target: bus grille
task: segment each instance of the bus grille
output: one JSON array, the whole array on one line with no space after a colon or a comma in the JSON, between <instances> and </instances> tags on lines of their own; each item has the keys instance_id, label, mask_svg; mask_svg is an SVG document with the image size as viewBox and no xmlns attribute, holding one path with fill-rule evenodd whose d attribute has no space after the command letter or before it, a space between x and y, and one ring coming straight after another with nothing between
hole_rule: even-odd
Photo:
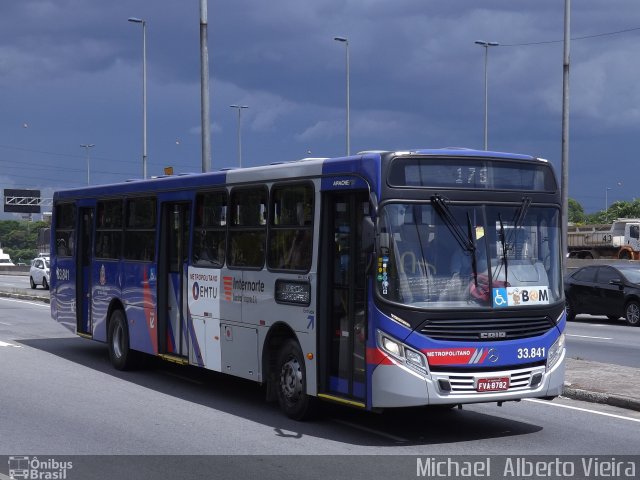
<instances>
[{"instance_id":1,"label":"bus grille","mask_svg":"<svg viewBox=\"0 0 640 480\"><path fill-rule=\"evenodd\" d=\"M430 320L424 323L420 332L432 339L458 341L462 340L471 341L500 341L527 338L542 335L555 326L552 320L547 317L532 317L527 318L513 318L478 320L480 319L456 319Z\"/></svg>"},{"instance_id":2,"label":"bus grille","mask_svg":"<svg viewBox=\"0 0 640 480\"><path fill-rule=\"evenodd\" d=\"M473 376L461 374L450 374L448 378L451 386L451 393L455 394L476 393L475 380ZM522 370L511 373L510 378L510 382L508 391L521 390L529 387L533 371L527 370Z\"/></svg>"}]
</instances>

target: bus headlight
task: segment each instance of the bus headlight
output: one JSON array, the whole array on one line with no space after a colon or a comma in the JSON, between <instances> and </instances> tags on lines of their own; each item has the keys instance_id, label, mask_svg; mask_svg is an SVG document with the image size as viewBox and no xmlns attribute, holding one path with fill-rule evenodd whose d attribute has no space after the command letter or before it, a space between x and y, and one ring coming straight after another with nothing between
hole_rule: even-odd
<instances>
[{"instance_id":1,"label":"bus headlight","mask_svg":"<svg viewBox=\"0 0 640 480\"><path fill-rule=\"evenodd\" d=\"M405 346L405 356L407 363L425 372L427 371L426 364L426 360L423 354L420 353Z\"/></svg>"},{"instance_id":2,"label":"bus headlight","mask_svg":"<svg viewBox=\"0 0 640 480\"><path fill-rule=\"evenodd\" d=\"M559 337L554 343L549 350L549 353L547 359L547 371L553 368L557 361L561 358L564 351L565 345L565 335L563 332Z\"/></svg>"},{"instance_id":3,"label":"bus headlight","mask_svg":"<svg viewBox=\"0 0 640 480\"><path fill-rule=\"evenodd\" d=\"M378 330L377 335L378 345L380 349L402 363L412 368L419 370L423 373L428 373L427 366L426 357L420 352L411 348L404 344L390 337Z\"/></svg>"}]
</instances>

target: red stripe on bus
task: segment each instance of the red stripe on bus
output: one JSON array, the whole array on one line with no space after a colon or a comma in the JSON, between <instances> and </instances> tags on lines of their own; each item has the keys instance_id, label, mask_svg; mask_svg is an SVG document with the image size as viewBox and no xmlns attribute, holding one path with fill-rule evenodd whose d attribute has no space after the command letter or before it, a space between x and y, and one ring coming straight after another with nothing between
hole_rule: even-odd
<instances>
[{"instance_id":1,"label":"red stripe on bus","mask_svg":"<svg viewBox=\"0 0 640 480\"><path fill-rule=\"evenodd\" d=\"M393 365L393 362L390 357L376 347L369 347L366 352L366 356L367 364L372 365Z\"/></svg>"}]
</instances>

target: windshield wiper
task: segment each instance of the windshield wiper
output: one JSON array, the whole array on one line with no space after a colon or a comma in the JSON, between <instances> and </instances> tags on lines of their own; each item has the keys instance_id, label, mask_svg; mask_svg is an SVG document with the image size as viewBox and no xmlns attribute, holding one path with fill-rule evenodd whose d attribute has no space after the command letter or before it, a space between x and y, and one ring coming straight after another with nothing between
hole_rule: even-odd
<instances>
[{"instance_id":1,"label":"windshield wiper","mask_svg":"<svg viewBox=\"0 0 640 480\"><path fill-rule=\"evenodd\" d=\"M498 213L498 217L500 226L500 240L502 248L502 255L503 263L505 271L505 285L507 284L508 278L508 267L506 243L504 227L501 215L502 214Z\"/></svg>"},{"instance_id":2,"label":"windshield wiper","mask_svg":"<svg viewBox=\"0 0 640 480\"><path fill-rule=\"evenodd\" d=\"M521 227L525 217L532 202L530 197L524 196L521 204L519 208L516 212L514 216L514 231Z\"/></svg>"},{"instance_id":3,"label":"windshield wiper","mask_svg":"<svg viewBox=\"0 0 640 480\"><path fill-rule=\"evenodd\" d=\"M522 200L520 207L516 211L513 218L512 222L513 228L509 236L509 240L506 245L511 245L513 239L516 235L519 228L521 228L527 213L532 201L530 197L525 196Z\"/></svg>"},{"instance_id":4,"label":"windshield wiper","mask_svg":"<svg viewBox=\"0 0 640 480\"><path fill-rule=\"evenodd\" d=\"M477 278L478 277L477 270L476 252L477 248L475 243L471 221L468 211L467 214L467 233L465 234L461 227L456 221L450 209L446 203L444 198L437 194L431 197L431 201L436 211L450 231L462 249L471 254L472 271L475 286L477 287L478 283Z\"/></svg>"},{"instance_id":5,"label":"windshield wiper","mask_svg":"<svg viewBox=\"0 0 640 480\"><path fill-rule=\"evenodd\" d=\"M471 255L472 259L472 269L474 284L477 289L478 283L477 276L478 278L477 268L476 251L477 247L476 246L472 229L472 225L469 213L467 211L467 222L468 234L467 239L472 248L470 250Z\"/></svg>"},{"instance_id":6,"label":"windshield wiper","mask_svg":"<svg viewBox=\"0 0 640 480\"><path fill-rule=\"evenodd\" d=\"M465 234L455 219L444 199L441 195L436 194L431 197L431 201L436 211L450 231L462 249L468 252L475 252L476 248L474 242L470 238L470 233Z\"/></svg>"}]
</instances>

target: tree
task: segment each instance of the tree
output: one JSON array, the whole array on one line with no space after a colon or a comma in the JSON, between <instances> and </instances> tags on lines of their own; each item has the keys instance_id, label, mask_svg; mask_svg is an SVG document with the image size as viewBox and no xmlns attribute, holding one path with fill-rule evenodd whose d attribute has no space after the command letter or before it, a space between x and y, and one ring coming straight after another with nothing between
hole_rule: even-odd
<instances>
[{"instance_id":1,"label":"tree","mask_svg":"<svg viewBox=\"0 0 640 480\"><path fill-rule=\"evenodd\" d=\"M583 207L581 206L579 202L574 199L569 198L568 203L568 221L572 223L584 223L586 219Z\"/></svg>"},{"instance_id":2,"label":"tree","mask_svg":"<svg viewBox=\"0 0 640 480\"><path fill-rule=\"evenodd\" d=\"M587 215L585 220L587 224L603 224L610 223L619 218L640 218L640 200L634 200L630 202L622 201L614 202L607 210L603 210Z\"/></svg>"},{"instance_id":3,"label":"tree","mask_svg":"<svg viewBox=\"0 0 640 480\"><path fill-rule=\"evenodd\" d=\"M640 200L636 200L629 202L619 201L615 202L609 207L607 216L611 220L618 218L640 218Z\"/></svg>"},{"instance_id":4,"label":"tree","mask_svg":"<svg viewBox=\"0 0 640 480\"><path fill-rule=\"evenodd\" d=\"M9 254L13 261L21 261L28 263L37 256L38 252L37 247L37 240L39 231L43 228L48 228L48 222L35 222L7 220L9 221L0 221L0 243L5 253Z\"/></svg>"}]
</instances>

